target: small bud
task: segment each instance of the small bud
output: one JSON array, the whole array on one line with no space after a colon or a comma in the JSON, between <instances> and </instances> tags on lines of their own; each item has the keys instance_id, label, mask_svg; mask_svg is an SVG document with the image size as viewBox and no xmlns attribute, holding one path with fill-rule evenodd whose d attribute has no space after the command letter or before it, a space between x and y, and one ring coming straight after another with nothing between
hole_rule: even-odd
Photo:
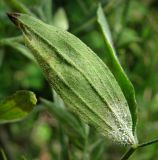
<instances>
[{"instance_id":1,"label":"small bud","mask_svg":"<svg viewBox=\"0 0 158 160\"><path fill-rule=\"evenodd\" d=\"M136 142L132 133L132 120L128 105L126 100L119 85L111 72L108 68L96 54L80 40L78 38L71 34L58 28L48 25L39 20L27 15L20 14L20 16L14 17L14 21L19 25L23 33L27 46L31 49L34 56L44 73L46 78L50 84L61 97L66 105L73 111L79 115L82 120L93 125L104 135L108 137L112 140L122 144L135 144Z\"/></svg>"}]
</instances>

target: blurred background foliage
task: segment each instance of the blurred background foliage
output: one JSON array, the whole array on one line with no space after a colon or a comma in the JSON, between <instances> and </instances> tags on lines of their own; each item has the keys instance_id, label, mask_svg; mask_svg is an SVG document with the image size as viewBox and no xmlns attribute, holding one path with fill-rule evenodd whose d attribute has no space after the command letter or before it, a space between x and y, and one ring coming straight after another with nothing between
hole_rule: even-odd
<instances>
[{"instance_id":1,"label":"blurred background foliage","mask_svg":"<svg viewBox=\"0 0 158 160\"><path fill-rule=\"evenodd\" d=\"M102 5L111 29L114 43L120 61L128 76L132 82L135 88L139 111L138 116L139 117L137 131L140 142L144 142L151 139L158 137L158 53L158 1L156 0L65 0L0 0L0 100L20 89L27 89L35 92L39 100L37 107L27 118L20 122L2 125L0 127L0 146L2 151L0 159L2 159L2 153L4 152L9 160L31 159L36 160L104 160L118 160L125 151L126 147L113 144L96 132L94 128L83 123L72 113L66 109L60 98L53 94L41 71L32 58L30 52L24 45L20 36L21 34L15 26L10 21L7 17L6 13L11 11L31 14L41 19L47 23L57 26L69 31L77 36L89 46L108 64L108 59L106 55L103 36L96 21L96 12L99 1ZM158 143L145 148L139 149L131 158L131 160L157 160L158 154Z\"/></svg>"}]
</instances>

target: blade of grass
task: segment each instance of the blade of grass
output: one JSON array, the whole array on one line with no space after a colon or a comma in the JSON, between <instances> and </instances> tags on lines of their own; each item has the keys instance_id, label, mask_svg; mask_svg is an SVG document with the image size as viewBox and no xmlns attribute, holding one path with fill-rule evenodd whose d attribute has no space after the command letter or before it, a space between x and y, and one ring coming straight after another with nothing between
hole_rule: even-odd
<instances>
[{"instance_id":1,"label":"blade of grass","mask_svg":"<svg viewBox=\"0 0 158 160\"><path fill-rule=\"evenodd\" d=\"M132 84L125 73L116 55L116 52L113 46L111 35L111 33L109 29L107 21L104 15L103 9L102 9L101 5L99 5L97 13L97 19L98 23L101 28L103 35L104 36L106 53L110 60L111 64L110 63L112 73L113 73L121 88L128 103L132 118L133 124L133 134L134 134L136 139L137 139L136 136L135 132L136 132L137 114L137 106L135 97L135 93L134 88Z\"/></svg>"}]
</instances>

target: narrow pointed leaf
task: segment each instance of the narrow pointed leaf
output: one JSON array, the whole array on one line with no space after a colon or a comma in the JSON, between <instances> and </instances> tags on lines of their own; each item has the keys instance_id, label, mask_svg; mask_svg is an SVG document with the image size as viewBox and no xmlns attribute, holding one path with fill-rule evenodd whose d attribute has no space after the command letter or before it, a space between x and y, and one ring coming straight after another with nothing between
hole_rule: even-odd
<instances>
[{"instance_id":1,"label":"narrow pointed leaf","mask_svg":"<svg viewBox=\"0 0 158 160\"><path fill-rule=\"evenodd\" d=\"M0 102L0 123L4 123L11 122L23 119L25 117L31 112L36 103L37 102L36 97L34 93L30 91L17 91L16 93L11 96L10 96L5 99L1 101Z\"/></svg>"},{"instance_id":2,"label":"narrow pointed leaf","mask_svg":"<svg viewBox=\"0 0 158 160\"><path fill-rule=\"evenodd\" d=\"M97 13L97 20L100 26L105 40L105 44L106 52L107 55L110 59L110 64L111 68L110 68L116 79L121 88L128 103L132 118L133 124L133 125L132 129L134 134L137 134L134 132L136 132L137 114L137 106L135 97L135 93L134 88L132 84L128 78L120 64L120 63L116 55L115 49L114 49L111 36L111 32L110 32L106 18L102 9L101 5L100 4Z\"/></svg>"},{"instance_id":3,"label":"narrow pointed leaf","mask_svg":"<svg viewBox=\"0 0 158 160\"><path fill-rule=\"evenodd\" d=\"M63 100L68 107L79 115L81 119L93 125L104 135L108 137L113 140L122 144L135 144L136 142L132 133L132 120L128 105L124 96L118 84L113 75L108 68L96 54L88 47L81 41L76 37L68 32L53 26L48 25L37 19L27 15L23 14L17 14L9 14L10 19L22 30L27 46L31 49L34 56L44 73L47 79L50 84L55 90Z\"/></svg>"}]
</instances>

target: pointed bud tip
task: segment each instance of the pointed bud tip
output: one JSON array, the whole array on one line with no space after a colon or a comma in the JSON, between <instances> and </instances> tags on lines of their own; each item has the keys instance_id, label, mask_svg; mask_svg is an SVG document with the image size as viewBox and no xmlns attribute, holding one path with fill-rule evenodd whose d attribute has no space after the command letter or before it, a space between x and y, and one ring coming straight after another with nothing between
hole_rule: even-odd
<instances>
[{"instance_id":1,"label":"pointed bud tip","mask_svg":"<svg viewBox=\"0 0 158 160\"><path fill-rule=\"evenodd\" d=\"M7 13L8 16L11 21L17 26L18 26L17 19L18 15L19 16L21 15L18 13L13 12L11 13Z\"/></svg>"}]
</instances>

